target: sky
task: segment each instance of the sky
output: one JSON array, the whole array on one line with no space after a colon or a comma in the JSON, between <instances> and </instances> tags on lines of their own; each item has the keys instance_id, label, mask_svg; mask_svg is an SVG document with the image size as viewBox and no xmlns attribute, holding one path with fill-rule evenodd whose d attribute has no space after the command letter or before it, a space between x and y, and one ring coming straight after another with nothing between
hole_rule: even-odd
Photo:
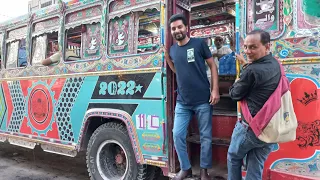
<instances>
[{"instance_id":1,"label":"sky","mask_svg":"<svg viewBox=\"0 0 320 180\"><path fill-rule=\"evenodd\" d=\"M0 0L0 22L2 22L10 19L11 18L17 17L28 13L28 1L30 0Z\"/></svg>"},{"instance_id":2,"label":"sky","mask_svg":"<svg viewBox=\"0 0 320 180\"><path fill-rule=\"evenodd\" d=\"M6 21L19 16L24 15L28 13L28 1L30 0L0 0L0 23L4 21ZM68 2L70 0L63 0L64 2Z\"/></svg>"}]
</instances>

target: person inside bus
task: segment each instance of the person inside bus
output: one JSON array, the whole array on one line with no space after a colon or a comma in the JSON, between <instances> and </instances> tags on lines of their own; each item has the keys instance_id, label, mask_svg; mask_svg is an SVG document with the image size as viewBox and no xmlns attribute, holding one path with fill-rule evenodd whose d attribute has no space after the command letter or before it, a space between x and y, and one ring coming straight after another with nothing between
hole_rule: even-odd
<instances>
[{"instance_id":1,"label":"person inside bus","mask_svg":"<svg viewBox=\"0 0 320 180\"><path fill-rule=\"evenodd\" d=\"M181 180L186 178L192 176L191 164L190 163L186 146L186 139L188 126L194 114L196 115L198 122L201 143L200 164L200 176L201 180L210 180L207 170L208 169L212 168L212 119L213 105L219 102L220 97L219 93L217 68L215 64L211 53L208 46L204 40L195 38L190 38L187 36L188 28L188 24L185 16L181 14L175 14L170 18L169 23L172 36L178 42L172 45L169 52L164 48L166 62L167 62L172 71L176 73L178 88L177 93L178 95L175 110L173 133L174 144L180 164L181 170L172 180ZM206 67L205 62L207 63L211 71L212 77L211 82L211 91L210 88L210 84L206 76Z\"/></svg>"},{"instance_id":2,"label":"person inside bus","mask_svg":"<svg viewBox=\"0 0 320 180\"><path fill-rule=\"evenodd\" d=\"M225 46L224 47L225 41L224 37L220 36L216 36L214 39L214 44L216 48L217 49L212 49L212 47L210 48L211 50L211 52L217 67L219 67L219 59L224 56L228 54L232 53L232 51L229 47ZM211 73L209 68L207 65L207 76L210 83L211 81L210 82L211 77Z\"/></svg>"},{"instance_id":3,"label":"person inside bus","mask_svg":"<svg viewBox=\"0 0 320 180\"><path fill-rule=\"evenodd\" d=\"M232 53L232 51L229 47L225 46L224 47L225 42L225 38L221 36L216 36L214 39L214 44L216 48L213 52L212 55L214 57L218 60L225 55Z\"/></svg>"},{"instance_id":4,"label":"person inside bus","mask_svg":"<svg viewBox=\"0 0 320 180\"><path fill-rule=\"evenodd\" d=\"M280 67L278 61L274 58L270 52L270 33L260 30L255 30L247 34L244 43L244 51L249 62L242 66L244 67L239 79L230 87L229 95L234 101L240 101L244 99L247 101L250 112L253 118L264 105L265 103L278 86L281 75ZM241 169L243 160L247 154L246 162L247 168L246 179L253 180L261 180L264 166L264 163L271 152L274 144L266 143L258 139L250 127L247 121L242 117L241 121L238 121L233 131L231 139L231 143L229 147L227 156L228 172L228 180L242 180L242 173ZM242 55L236 55L242 65L246 62ZM261 119L261 123L266 120Z\"/></svg>"},{"instance_id":5,"label":"person inside bus","mask_svg":"<svg viewBox=\"0 0 320 180\"><path fill-rule=\"evenodd\" d=\"M25 39L22 39L19 44L18 55L18 67L23 67L27 66L27 60L26 47L26 43Z\"/></svg>"},{"instance_id":6,"label":"person inside bus","mask_svg":"<svg viewBox=\"0 0 320 180\"><path fill-rule=\"evenodd\" d=\"M60 61L62 53L59 49L58 42L56 41L54 42L52 42L52 55L45 59L41 61L42 65L47 66L51 65L52 64L58 63ZM69 60L77 60L80 58L76 58L79 56L71 49L72 50L68 49L66 51L66 59Z\"/></svg>"}]
</instances>

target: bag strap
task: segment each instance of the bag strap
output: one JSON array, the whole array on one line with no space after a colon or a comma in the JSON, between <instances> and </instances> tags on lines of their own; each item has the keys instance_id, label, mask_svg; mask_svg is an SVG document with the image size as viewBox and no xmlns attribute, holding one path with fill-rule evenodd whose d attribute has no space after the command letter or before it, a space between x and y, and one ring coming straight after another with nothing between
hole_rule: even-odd
<instances>
[{"instance_id":1,"label":"bag strap","mask_svg":"<svg viewBox=\"0 0 320 180\"><path fill-rule=\"evenodd\" d=\"M247 101L244 99L240 101L240 105L241 111L246 121L250 124L252 122L253 118L248 107ZM281 73L281 78L280 76L279 84L282 83L283 79L282 76L285 76L285 72L283 67L280 61L278 60L277 60L279 64Z\"/></svg>"},{"instance_id":2,"label":"bag strap","mask_svg":"<svg viewBox=\"0 0 320 180\"><path fill-rule=\"evenodd\" d=\"M252 119L253 119L248 107L247 102L246 100L242 100L241 99L240 104L241 111L246 121L250 124L251 121L252 123Z\"/></svg>"}]
</instances>

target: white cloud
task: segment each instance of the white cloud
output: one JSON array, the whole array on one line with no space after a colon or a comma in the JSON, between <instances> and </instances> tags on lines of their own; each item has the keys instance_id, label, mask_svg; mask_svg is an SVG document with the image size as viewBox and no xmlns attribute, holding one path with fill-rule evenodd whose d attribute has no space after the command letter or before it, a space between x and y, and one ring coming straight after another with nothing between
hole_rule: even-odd
<instances>
[{"instance_id":1,"label":"white cloud","mask_svg":"<svg viewBox=\"0 0 320 180\"><path fill-rule=\"evenodd\" d=\"M0 22L6 21L11 19L28 13L28 0L0 0Z\"/></svg>"}]
</instances>

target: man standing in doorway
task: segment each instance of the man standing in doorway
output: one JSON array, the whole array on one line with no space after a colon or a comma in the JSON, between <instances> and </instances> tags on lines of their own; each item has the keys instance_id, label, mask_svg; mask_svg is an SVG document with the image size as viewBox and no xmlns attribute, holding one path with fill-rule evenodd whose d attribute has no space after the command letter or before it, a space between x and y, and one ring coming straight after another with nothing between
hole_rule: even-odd
<instances>
[{"instance_id":1,"label":"man standing in doorway","mask_svg":"<svg viewBox=\"0 0 320 180\"><path fill-rule=\"evenodd\" d=\"M187 36L188 26L186 18L181 14L176 14L171 17L169 21L172 36L178 42L172 46L171 46L169 55L165 50L165 58L172 71L176 73L178 88L178 95L175 109L175 113L173 133L174 143L180 164L181 170L173 180L181 180L192 175L191 165L188 156L186 142L187 130L189 123L194 113L197 117L200 134L201 148L200 162L201 172L201 180L209 180L207 169L212 168L212 105L218 103L219 99L218 77L217 68L215 64L211 53L206 43L200 39L190 38ZM211 70L212 75L211 82L212 90L210 93L210 84L206 75L206 61Z\"/></svg>"},{"instance_id":2,"label":"man standing in doorway","mask_svg":"<svg viewBox=\"0 0 320 180\"><path fill-rule=\"evenodd\" d=\"M263 106L278 86L281 75L280 66L278 62L269 51L270 49L270 34L261 30L255 30L247 34L244 43L244 51L246 54L248 59L248 63L244 65L243 72L230 89L229 94L233 100L240 101L244 99L247 101L250 112L253 118ZM242 120L237 122L232 135L231 142L228 151L227 160L228 158L228 180L242 180L242 175L241 171L242 161L246 155L247 168L246 179L249 180L261 180L265 161L272 150L273 144L266 143L259 140L251 129L246 120L242 116ZM246 62L242 56L237 56L242 65Z\"/></svg>"}]
</instances>

